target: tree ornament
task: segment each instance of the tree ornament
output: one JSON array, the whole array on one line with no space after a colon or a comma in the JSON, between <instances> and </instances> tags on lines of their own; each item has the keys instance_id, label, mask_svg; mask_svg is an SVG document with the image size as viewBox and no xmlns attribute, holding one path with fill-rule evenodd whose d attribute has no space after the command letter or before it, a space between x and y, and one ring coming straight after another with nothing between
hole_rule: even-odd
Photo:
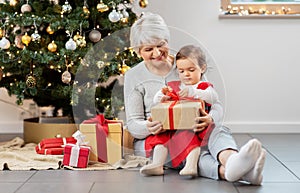
<instances>
[{"instance_id":1,"label":"tree ornament","mask_svg":"<svg viewBox=\"0 0 300 193\"><path fill-rule=\"evenodd\" d=\"M62 14L66 13L70 13L72 10L72 8L68 1L66 0L64 5L62 5Z\"/></svg>"},{"instance_id":2,"label":"tree ornament","mask_svg":"<svg viewBox=\"0 0 300 193\"><path fill-rule=\"evenodd\" d=\"M83 6L83 12L85 15L86 20L89 16L90 14L90 12L87 6Z\"/></svg>"},{"instance_id":3,"label":"tree ornament","mask_svg":"<svg viewBox=\"0 0 300 193\"><path fill-rule=\"evenodd\" d=\"M28 0L27 1L27 3L21 6L21 12L23 13L27 12L31 12L32 11L32 7L28 4Z\"/></svg>"},{"instance_id":4,"label":"tree ornament","mask_svg":"<svg viewBox=\"0 0 300 193\"><path fill-rule=\"evenodd\" d=\"M102 0L100 0L100 2L101 3L97 4L97 10L102 13L109 10L109 7L105 4L104 4Z\"/></svg>"},{"instance_id":5,"label":"tree ornament","mask_svg":"<svg viewBox=\"0 0 300 193\"><path fill-rule=\"evenodd\" d=\"M24 48L24 44L22 44L22 35L18 35L15 37L15 41L14 42L17 48L23 49Z\"/></svg>"},{"instance_id":6,"label":"tree ornament","mask_svg":"<svg viewBox=\"0 0 300 193\"><path fill-rule=\"evenodd\" d=\"M27 87L32 88L34 88L36 85L37 84L36 79L32 74L28 74L30 75L27 75L26 79L26 83Z\"/></svg>"},{"instance_id":7,"label":"tree ornament","mask_svg":"<svg viewBox=\"0 0 300 193\"><path fill-rule=\"evenodd\" d=\"M31 42L31 38L27 33L27 31L24 36L23 34L21 41L22 39L22 43L24 43L27 47L30 42Z\"/></svg>"},{"instance_id":8,"label":"tree ornament","mask_svg":"<svg viewBox=\"0 0 300 193\"><path fill-rule=\"evenodd\" d=\"M96 43L96 42L100 41L101 37L101 34L98 30L94 29L89 33L89 38L92 42Z\"/></svg>"},{"instance_id":9,"label":"tree ornament","mask_svg":"<svg viewBox=\"0 0 300 193\"><path fill-rule=\"evenodd\" d=\"M5 35L5 31L4 30L0 28L0 38L1 38Z\"/></svg>"},{"instance_id":10,"label":"tree ornament","mask_svg":"<svg viewBox=\"0 0 300 193\"><path fill-rule=\"evenodd\" d=\"M10 47L10 42L6 37L2 37L2 39L0 41L0 48L4 50L11 48Z\"/></svg>"},{"instance_id":11,"label":"tree ornament","mask_svg":"<svg viewBox=\"0 0 300 193\"><path fill-rule=\"evenodd\" d=\"M68 84L71 82L71 74L68 70L68 67L66 71L62 73L61 79L63 83Z\"/></svg>"},{"instance_id":12,"label":"tree ornament","mask_svg":"<svg viewBox=\"0 0 300 193\"><path fill-rule=\"evenodd\" d=\"M78 31L76 35L74 35L73 40L76 41L79 39L82 39L83 38L80 34Z\"/></svg>"},{"instance_id":13,"label":"tree ornament","mask_svg":"<svg viewBox=\"0 0 300 193\"><path fill-rule=\"evenodd\" d=\"M123 76L126 72L127 71L131 68L130 67L126 65L125 60L123 60L121 68L119 68L119 71Z\"/></svg>"},{"instance_id":14,"label":"tree ornament","mask_svg":"<svg viewBox=\"0 0 300 193\"><path fill-rule=\"evenodd\" d=\"M70 39L66 42L65 47L67 50L75 50L77 47L76 43L70 36Z\"/></svg>"},{"instance_id":15,"label":"tree ornament","mask_svg":"<svg viewBox=\"0 0 300 193\"><path fill-rule=\"evenodd\" d=\"M31 36L32 41L35 41L40 42L41 38L41 36L39 35L37 30L35 30L35 31Z\"/></svg>"},{"instance_id":16,"label":"tree ornament","mask_svg":"<svg viewBox=\"0 0 300 193\"><path fill-rule=\"evenodd\" d=\"M108 16L110 21L113 22L118 22L120 19L120 14L115 10L117 9L113 9L112 12L110 12Z\"/></svg>"},{"instance_id":17,"label":"tree ornament","mask_svg":"<svg viewBox=\"0 0 300 193\"><path fill-rule=\"evenodd\" d=\"M81 37L83 38L78 39L75 41L77 45L78 46L82 48L86 46L86 42L85 37Z\"/></svg>"},{"instance_id":18,"label":"tree ornament","mask_svg":"<svg viewBox=\"0 0 300 193\"><path fill-rule=\"evenodd\" d=\"M148 4L148 0L139 0L139 3L140 7L145 8L146 8Z\"/></svg>"},{"instance_id":19,"label":"tree ornament","mask_svg":"<svg viewBox=\"0 0 300 193\"><path fill-rule=\"evenodd\" d=\"M17 5L18 1L16 0L10 0L9 2L10 6L14 6L13 7Z\"/></svg>"},{"instance_id":20,"label":"tree ornament","mask_svg":"<svg viewBox=\"0 0 300 193\"><path fill-rule=\"evenodd\" d=\"M46 28L46 32L51 35L55 33L54 32L51 28L50 25Z\"/></svg>"},{"instance_id":21,"label":"tree ornament","mask_svg":"<svg viewBox=\"0 0 300 193\"><path fill-rule=\"evenodd\" d=\"M48 50L51 52L56 52L57 48L57 46L53 40L49 45L48 43Z\"/></svg>"}]
</instances>

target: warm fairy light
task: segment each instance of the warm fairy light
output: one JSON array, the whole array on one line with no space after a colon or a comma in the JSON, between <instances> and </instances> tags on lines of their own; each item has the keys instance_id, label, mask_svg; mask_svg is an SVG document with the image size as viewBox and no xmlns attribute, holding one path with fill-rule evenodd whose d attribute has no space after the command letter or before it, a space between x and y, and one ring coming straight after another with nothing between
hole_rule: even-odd
<instances>
[{"instance_id":1,"label":"warm fairy light","mask_svg":"<svg viewBox=\"0 0 300 193\"><path fill-rule=\"evenodd\" d=\"M252 7L248 7L246 10L243 6L238 7L236 6L228 5L226 10L223 10L223 13L226 15L238 15L242 16L249 15L270 15L268 14L277 15L283 15L290 14L290 13L292 9L287 7L281 7L281 9L274 11L274 10L272 11L265 8L253 9Z\"/></svg>"},{"instance_id":2,"label":"warm fairy light","mask_svg":"<svg viewBox=\"0 0 300 193\"><path fill-rule=\"evenodd\" d=\"M54 66L52 65L51 64L50 69L54 69Z\"/></svg>"}]
</instances>

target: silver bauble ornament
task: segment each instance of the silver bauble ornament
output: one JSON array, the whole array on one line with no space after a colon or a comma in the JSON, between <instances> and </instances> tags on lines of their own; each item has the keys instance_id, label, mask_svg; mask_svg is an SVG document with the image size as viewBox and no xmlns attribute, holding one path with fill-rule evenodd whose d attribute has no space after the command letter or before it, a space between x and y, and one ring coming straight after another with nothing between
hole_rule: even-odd
<instances>
[{"instance_id":1,"label":"silver bauble ornament","mask_svg":"<svg viewBox=\"0 0 300 193\"><path fill-rule=\"evenodd\" d=\"M118 22L120 19L120 14L114 9L113 8L112 12L110 12L108 16L110 21L113 22Z\"/></svg>"},{"instance_id":2,"label":"silver bauble ornament","mask_svg":"<svg viewBox=\"0 0 300 193\"><path fill-rule=\"evenodd\" d=\"M64 71L61 77L63 83L69 84L71 81L71 73L69 71L65 71L65 73Z\"/></svg>"},{"instance_id":3,"label":"silver bauble ornament","mask_svg":"<svg viewBox=\"0 0 300 193\"><path fill-rule=\"evenodd\" d=\"M75 50L77 47L76 42L71 38L66 42L65 47L67 50Z\"/></svg>"},{"instance_id":4,"label":"silver bauble ornament","mask_svg":"<svg viewBox=\"0 0 300 193\"><path fill-rule=\"evenodd\" d=\"M70 13L72 11L72 7L71 6L68 2L69 1L65 1L65 3L66 4L62 5L62 13Z\"/></svg>"},{"instance_id":5,"label":"silver bauble ornament","mask_svg":"<svg viewBox=\"0 0 300 193\"><path fill-rule=\"evenodd\" d=\"M23 13L27 12L31 12L32 11L32 7L28 4L25 4L21 6L21 12Z\"/></svg>"},{"instance_id":6,"label":"silver bauble ornament","mask_svg":"<svg viewBox=\"0 0 300 193\"><path fill-rule=\"evenodd\" d=\"M9 49L10 47L10 42L6 37L2 37L2 39L0 41L0 48L6 50L4 49Z\"/></svg>"},{"instance_id":7,"label":"silver bauble ornament","mask_svg":"<svg viewBox=\"0 0 300 193\"><path fill-rule=\"evenodd\" d=\"M41 36L39 35L37 30L35 30L35 31L31 36L31 40L33 41L37 41L38 43L41 39Z\"/></svg>"},{"instance_id":8,"label":"silver bauble ornament","mask_svg":"<svg viewBox=\"0 0 300 193\"><path fill-rule=\"evenodd\" d=\"M101 34L98 30L94 29L89 33L89 38L92 42L96 42L100 41L101 37Z\"/></svg>"}]
</instances>

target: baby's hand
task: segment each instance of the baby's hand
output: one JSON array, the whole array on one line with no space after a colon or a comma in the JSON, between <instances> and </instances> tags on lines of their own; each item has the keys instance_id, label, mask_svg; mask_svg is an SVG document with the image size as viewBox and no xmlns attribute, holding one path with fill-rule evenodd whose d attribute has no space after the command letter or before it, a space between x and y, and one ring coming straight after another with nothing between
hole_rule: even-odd
<instances>
[{"instance_id":1,"label":"baby's hand","mask_svg":"<svg viewBox=\"0 0 300 193\"><path fill-rule=\"evenodd\" d=\"M167 95L163 95L160 101L160 102L164 102L169 100L171 97Z\"/></svg>"},{"instance_id":2,"label":"baby's hand","mask_svg":"<svg viewBox=\"0 0 300 193\"><path fill-rule=\"evenodd\" d=\"M169 94L168 93L173 91L171 87L167 86L162 88L162 93L165 95Z\"/></svg>"},{"instance_id":3,"label":"baby's hand","mask_svg":"<svg viewBox=\"0 0 300 193\"><path fill-rule=\"evenodd\" d=\"M185 97L187 97L189 93L189 89L187 88L183 88L185 89L180 90L178 94L180 98Z\"/></svg>"}]
</instances>

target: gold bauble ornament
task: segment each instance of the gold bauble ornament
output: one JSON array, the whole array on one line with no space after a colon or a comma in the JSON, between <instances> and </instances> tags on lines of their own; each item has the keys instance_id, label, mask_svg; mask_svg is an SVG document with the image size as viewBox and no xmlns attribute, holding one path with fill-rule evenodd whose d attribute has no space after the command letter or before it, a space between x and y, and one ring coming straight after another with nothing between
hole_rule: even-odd
<instances>
[{"instance_id":1,"label":"gold bauble ornament","mask_svg":"<svg viewBox=\"0 0 300 193\"><path fill-rule=\"evenodd\" d=\"M23 42L27 47L30 42L31 42L31 38L27 33L26 31L25 35L23 35L21 39L22 40L22 44Z\"/></svg>"},{"instance_id":2,"label":"gold bauble ornament","mask_svg":"<svg viewBox=\"0 0 300 193\"><path fill-rule=\"evenodd\" d=\"M35 87L37 82L36 83L36 78L32 75L31 74L27 76L26 79L26 83L27 87L32 88L34 88Z\"/></svg>"},{"instance_id":3,"label":"gold bauble ornament","mask_svg":"<svg viewBox=\"0 0 300 193\"><path fill-rule=\"evenodd\" d=\"M97 4L97 10L102 13L109 10L109 7L105 4L101 1L103 0L101 0L99 4Z\"/></svg>"},{"instance_id":4,"label":"gold bauble ornament","mask_svg":"<svg viewBox=\"0 0 300 193\"><path fill-rule=\"evenodd\" d=\"M148 4L148 0L139 0L139 4L141 8L146 8Z\"/></svg>"},{"instance_id":5,"label":"gold bauble ornament","mask_svg":"<svg viewBox=\"0 0 300 193\"><path fill-rule=\"evenodd\" d=\"M77 45L77 46L82 47L80 48L86 47L86 41L84 36L83 38L79 39L78 39L75 41Z\"/></svg>"},{"instance_id":6,"label":"gold bauble ornament","mask_svg":"<svg viewBox=\"0 0 300 193\"><path fill-rule=\"evenodd\" d=\"M85 14L85 18L88 18L90 14L90 12L88 8L86 7L88 6L83 6L83 13Z\"/></svg>"},{"instance_id":7,"label":"gold bauble ornament","mask_svg":"<svg viewBox=\"0 0 300 193\"><path fill-rule=\"evenodd\" d=\"M57 46L53 40L49 45L48 43L48 50L51 52L56 52L57 48Z\"/></svg>"},{"instance_id":8,"label":"gold bauble ornament","mask_svg":"<svg viewBox=\"0 0 300 193\"><path fill-rule=\"evenodd\" d=\"M3 29L0 29L0 38L2 38L4 36L5 32Z\"/></svg>"},{"instance_id":9,"label":"gold bauble ornament","mask_svg":"<svg viewBox=\"0 0 300 193\"><path fill-rule=\"evenodd\" d=\"M54 32L51 28L50 25L46 28L46 32L51 35L55 33Z\"/></svg>"},{"instance_id":10,"label":"gold bauble ornament","mask_svg":"<svg viewBox=\"0 0 300 193\"><path fill-rule=\"evenodd\" d=\"M119 69L120 73L124 75L126 72L127 71L131 68L125 64L124 65L123 63L122 68Z\"/></svg>"},{"instance_id":11,"label":"gold bauble ornament","mask_svg":"<svg viewBox=\"0 0 300 193\"><path fill-rule=\"evenodd\" d=\"M61 77L62 82L66 84L69 84L71 81L71 73L69 71L65 71L65 73L64 71Z\"/></svg>"},{"instance_id":12,"label":"gold bauble ornament","mask_svg":"<svg viewBox=\"0 0 300 193\"><path fill-rule=\"evenodd\" d=\"M82 39L83 38L79 33L78 31L76 35L74 35L73 40L76 41L79 39Z\"/></svg>"},{"instance_id":13,"label":"gold bauble ornament","mask_svg":"<svg viewBox=\"0 0 300 193\"><path fill-rule=\"evenodd\" d=\"M16 6L18 2L17 0L10 0L9 2L10 6Z\"/></svg>"}]
</instances>

